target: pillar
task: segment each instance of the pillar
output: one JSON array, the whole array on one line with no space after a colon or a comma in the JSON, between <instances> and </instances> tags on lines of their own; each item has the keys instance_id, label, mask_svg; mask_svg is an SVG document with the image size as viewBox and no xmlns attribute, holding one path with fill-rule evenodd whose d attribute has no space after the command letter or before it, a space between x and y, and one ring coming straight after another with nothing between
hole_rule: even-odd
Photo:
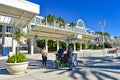
<instances>
[{"instance_id":1,"label":"pillar","mask_svg":"<svg viewBox=\"0 0 120 80\"><path fill-rule=\"evenodd\" d=\"M74 41L74 51L76 51L76 43Z\"/></svg>"},{"instance_id":2,"label":"pillar","mask_svg":"<svg viewBox=\"0 0 120 80\"><path fill-rule=\"evenodd\" d=\"M5 38L6 34L5 36L6 29L6 26L2 26L2 45L6 44L5 43Z\"/></svg>"},{"instance_id":3,"label":"pillar","mask_svg":"<svg viewBox=\"0 0 120 80\"><path fill-rule=\"evenodd\" d=\"M70 43L69 41L66 41L66 52L68 48L68 47Z\"/></svg>"},{"instance_id":4,"label":"pillar","mask_svg":"<svg viewBox=\"0 0 120 80\"><path fill-rule=\"evenodd\" d=\"M57 52L59 49L59 40L57 40Z\"/></svg>"},{"instance_id":5,"label":"pillar","mask_svg":"<svg viewBox=\"0 0 120 80\"><path fill-rule=\"evenodd\" d=\"M85 48L87 49L88 48L87 41L85 44Z\"/></svg>"},{"instance_id":6,"label":"pillar","mask_svg":"<svg viewBox=\"0 0 120 80\"><path fill-rule=\"evenodd\" d=\"M48 51L48 40L46 38L45 42L45 46L47 53Z\"/></svg>"},{"instance_id":7,"label":"pillar","mask_svg":"<svg viewBox=\"0 0 120 80\"><path fill-rule=\"evenodd\" d=\"M78 55L79 57L83 57L84 56L82 50L82 42L80 42L80 53Z\"/></svg>"},{"instance_id":8,"label":"pillar","mask_svg":"<svg viewBox=\"0 0 120 80\"><path fill-rule=\"evenodd\" d=\"M80 42L80 52L82 52L82 42Z\"/></svg>"},{"instance_id":9,"label":"pillar","mask_svg":"<svg viewBox=\"0 0 120 80\"><path fill-rule=\"evenodd\" d=\"M33 39L31 39L30 42L30 54L33 55L34 51Z\"/></svg>"}]
</instances>

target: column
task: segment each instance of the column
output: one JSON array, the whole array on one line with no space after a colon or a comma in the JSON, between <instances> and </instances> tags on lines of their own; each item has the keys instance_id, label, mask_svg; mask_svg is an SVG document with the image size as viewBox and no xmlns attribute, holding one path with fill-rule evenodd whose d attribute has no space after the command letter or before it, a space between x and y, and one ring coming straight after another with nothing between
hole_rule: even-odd
<instances>
[{"instance_id":1,"label":"column","mask_svg":"<svg viewBox=\"0 0 120 80\"><path fill-rule=\"evenodd\" d=\"M85 44L86 50L88 48L87 41Z\"/></svg>"},{"instance_id":2,"label":"column","mask_svg":"<svg viewBox=\"0 0 120 80\"><path fill-rule=\"evenodd\" d=\"M78 55L79 57L83 57L84 56L82 50L82 42L80 42L80 53Z\"/></svg>"},{"instance_id":3,"label":"column","mask_svg":"<svg viewBox=\"0 0 120 80\"><path fill-rule=\"evenodd\" d=\"M74 51L76 51L76 43L74 41Z\"/></svg>"},{"instance_id":4,"label":"column","mask_svg":"<svg viewBox=\"0 0 120 80\"><path fill-rule=\"evenodd\" d=\"M80 52L82 52L82 42L80 42Z\"/></svg>"},{"instance_id":5,"label":"column","mask_svg":"<svg viewBox=\"0 0 120 80\"><path fill-rule=\"evenodd\" d=\"M2 45L6 44L5 43L5 38L6 34L5 36L6 29L6 26L3 26L2 24Z\"/></svg>"},{"instance_id":6,"label":"column","mask_svg":"<svg viewBox=\"0 0 120 80\"><path fill-rule=\"evenodd\" d=\"M33 39L31 39L30 42L30 54L33 55L34 51Z\"/></svg>"},{"instance_id":7,"label":"column","mask_svg":"<svg viewBox=\"0 0 120 80\"><path fill-rule=\"evenodd\" d=\"M59 49L59 40L57 40L57 52Z\"/></svg>"},{"instance_id":8,"label":"column","mask_svg":"<svg viewBox=\"0 0 120 80\"><path fill-rule=\"evenodd\" d=\"M46 38L45 42L45 46L47 53L48 51L48 40Z\"/></svg>"},{"instance_id":9,"label":"column","mask_svg":"<svg viewBox=\"0 0 120 80\"><path fill-rule=\"evenodd\" d=\"M69 41L66 41L66 52L67 50L67 49L69 45Z\"/></svg>"}]
</instances>

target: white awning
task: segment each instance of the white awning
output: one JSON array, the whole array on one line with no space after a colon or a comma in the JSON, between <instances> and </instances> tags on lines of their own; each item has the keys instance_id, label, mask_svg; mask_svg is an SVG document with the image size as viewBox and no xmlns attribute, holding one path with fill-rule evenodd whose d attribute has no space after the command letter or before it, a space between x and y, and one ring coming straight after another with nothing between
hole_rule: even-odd
<instances>
[{"instance_id":1,"label":"white awning","mask_svg":"<svg viewBox=\"0 0 120 80\"><path fill-rule=\"evenodd\" d=\"M0 23L2 24L6 24L19 27L26 27L24 26L28 25L29 22L38 14L39 14L39 5L29 2L25 0L0 0Z\"/></svg>"},{"instance_id":2,"label":"white awning","mask_svg":"<svg viewBox=\"0 0 120 80\"><path fill-rule=\"evenodd\" d=\"M36 26L32 28L28 33L27 37L30 38L34 38L36 36L41 39L45 39L58 40L65 40L63 38L66 36L71 36L69 35L77 34L82 36L82 38L76 40L79 41L86 41L91 40L96 38L96 36L94 35L80 33L73 31L61 29L51 27L42 25L34 25Z\"/></svg>"}]
</instances>

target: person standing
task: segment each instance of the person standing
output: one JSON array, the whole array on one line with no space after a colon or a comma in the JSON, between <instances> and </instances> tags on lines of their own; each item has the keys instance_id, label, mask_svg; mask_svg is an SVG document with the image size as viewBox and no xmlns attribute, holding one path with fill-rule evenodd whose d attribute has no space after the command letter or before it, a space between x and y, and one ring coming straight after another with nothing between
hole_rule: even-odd
<instances>
[{"instance_id":1,"label":"person standing","mask_svg":"<svg viewBox=\"0 0 120 80\"><path fill-rule=\"evenodd\" d=\"M43 47L41 52L42 58L42 63L43 67L46 67L47 58L47 54L48 54L45 48L46 47Z\"/></svg>"}]
</instances>

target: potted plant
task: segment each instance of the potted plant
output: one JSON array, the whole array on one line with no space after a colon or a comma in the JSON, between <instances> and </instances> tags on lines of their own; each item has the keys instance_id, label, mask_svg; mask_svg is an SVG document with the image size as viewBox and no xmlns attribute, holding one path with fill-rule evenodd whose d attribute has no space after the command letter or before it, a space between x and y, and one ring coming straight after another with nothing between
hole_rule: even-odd
<instances>
[{"instance_id":1,"label":"potted plant","mask_svg":"<svg viewBox=\"0 0 120 80\"><path fill-rule=\"evenodd\" d=\"M9 56L7 60L6 67L10 74L19 74L24 73L28 66L28 63L30 62L26 61L26 57L24 53L18 53L16 54L15 54L11 56Z\"/></svg>"},{"instance_id":2,"label":"potted plant","mask_svg":"<svg viewBox=\"0 0 120 80\"><path fill-rule=\"evenodd\" d=\"M26 57L24 53L20 53L18 49L17 50L17 52L11 56L8 56L7 62L6 63L6 67L10 74L18 74L23 73L26 69L28 65L29 62L26 61ZM23 29L17 28L15 29L13 29L12 34L13 39L15 39L18 43L17 48L18 48L20 47L18 47L21 42L21 38L24 37L25 37L25 35L23 31L21 30Z\"/></svg>"}]
</instances>

